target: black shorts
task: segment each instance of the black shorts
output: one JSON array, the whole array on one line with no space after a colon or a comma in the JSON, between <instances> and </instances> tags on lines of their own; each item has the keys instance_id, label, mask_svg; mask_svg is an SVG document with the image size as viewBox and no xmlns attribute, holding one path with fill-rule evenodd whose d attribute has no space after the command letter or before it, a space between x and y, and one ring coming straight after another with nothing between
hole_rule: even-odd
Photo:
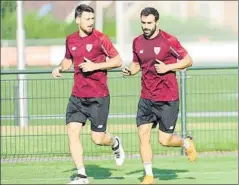
<instances>
[{"instance_id":1,"label":"black shorts","mask_svg":"<svg viewBox=\"0 0 239 185\"><path fill-rule=\"evenodd\" d=\"M164 132L167 133L173 133L175 128L179 110L179 101L162 102L149 100L148 99L140 98L138 105L137 117L136 120L137 126L139 126L143 124L152 123L153 123L153 128L155 128L159 123L159 129Z\"/></svg>"},{"instance_id":2,"label":"black shorts","mask_svg":"<svg viewBox=\"0 0 239 185\"><path fill-rule=\"evenodd\" d=\"M84 126L88 118L91 122L91 130L97 132L105 132L106 130L108 116L109 112L110 96L105 97L101 98L80 98L73 96L69 97L69 101L66 112L66 124L70 123L71 122L78 122L83 124L83 126Z\"/></svg>"}]
</instances>

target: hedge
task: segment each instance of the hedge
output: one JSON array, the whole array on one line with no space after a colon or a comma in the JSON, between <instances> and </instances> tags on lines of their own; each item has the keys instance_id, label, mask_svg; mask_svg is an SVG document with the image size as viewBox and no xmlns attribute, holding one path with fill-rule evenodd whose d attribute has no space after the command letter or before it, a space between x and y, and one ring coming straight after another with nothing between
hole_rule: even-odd
<instances>
[{"instance_id":1,"label":"hedge","mask_svg":"<svg viewBox=\"0 0 239 185\"><path fill-rule=\"evenodd\" d=\"M166 15L162 15L160 21L160 27L164 30L181 38L184 39L194 40L200 37L205 36L212 40L218 40L237 39L237 35L230 30L229 29L216 26L210 26L205 20L197 18L191 18L186 21L180 20L178 18ZM50 38L55 39L62 39L66 36L77 30L77 26L74 21L72 23L68 24L62 21L58 21L53 18L50 14L44 17L38 17L36 13L31 13L24 16L24 23L26 34L26 39L46 39ZM5 12L5 16L2 16L1 24L1 39L8 40L16 40L16 12ZM103 30L104 33L114 40L116 32L116 25L114 19L105 19ZM140 19L136 20L132 20L129 22L132 27L132 33L130 34L136 35L141 33Z\"/></svg>"}]
</instances>

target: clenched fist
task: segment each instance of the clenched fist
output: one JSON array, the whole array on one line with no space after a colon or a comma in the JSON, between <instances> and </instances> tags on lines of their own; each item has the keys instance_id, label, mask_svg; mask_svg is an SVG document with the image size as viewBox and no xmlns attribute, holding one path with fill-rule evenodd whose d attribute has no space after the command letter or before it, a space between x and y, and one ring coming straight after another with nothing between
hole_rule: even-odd
<instances>
[{"instance_id":1,"label":"clenched fist","mask_svg":"<svg viewBox=\"0 0 239 185\"><path fill-rule=\"evenodd\" d=\"M131 70L127 67L126 67L122 69L122 75L125 76L130 76L131 74Z\"/></svg>"},{"instance_id":2,"label":"clenched fist","mask_svg":"<svg viewBox=\"0 0 239 185\"><path fill-rule=\"evenodd\" d=\"M63 75L60 74L62 68L59 66L57 67L54 69L53 68L52 74L54 78L59 78Z\"/></svg>"}]
</instances>

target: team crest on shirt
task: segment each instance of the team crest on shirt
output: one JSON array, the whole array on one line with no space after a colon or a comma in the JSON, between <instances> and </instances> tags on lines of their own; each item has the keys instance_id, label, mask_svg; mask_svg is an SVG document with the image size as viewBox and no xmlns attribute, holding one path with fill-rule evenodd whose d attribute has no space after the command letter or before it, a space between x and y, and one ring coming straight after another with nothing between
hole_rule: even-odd
<instances>
[{"instance_id":1,"label":"team crest on shirt","mask_svg":"<svg viewBox=\"0 0 239 185\"><path fill-rule=\"evenodd\" d=\"M159 54L159 53L161 49L160 47L154 47L154 50L155 54Z\"/></svg>"},{"instance_id":2,"label":"team crest on shirt","mask_svg":"<svg viewBox=\"0 0 239 185\"><path fill-rule=\"evenodd\" d=\"M87 44L86 47L86 49L89 53L92 49L93 45L91 44Z\"/></svg>"}]
</instances>

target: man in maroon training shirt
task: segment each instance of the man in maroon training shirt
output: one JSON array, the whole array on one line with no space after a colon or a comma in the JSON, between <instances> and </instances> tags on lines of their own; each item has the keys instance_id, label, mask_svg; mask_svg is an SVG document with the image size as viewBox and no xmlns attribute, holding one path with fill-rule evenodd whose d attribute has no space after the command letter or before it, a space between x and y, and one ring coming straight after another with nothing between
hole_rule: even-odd
<instances>
[{"instance_id":1,"label":"man in maroon training shirt","mask_svg":"<svg viewBox=\"0 0 239 185\"><path fill-rule=\"evenodd\" d=\"M69 70L72 64L74 64L74 84L67 108L66 115L66 121L68 133L70 151L74 162L78 170L78 174L76 178L68 184L87 184L89 183L83 162L83 149L80 140L80 132L88 118L91 122L91 136L95 144L102 146L104 145L111 146L115 156L116 164L120 166L124 163L125 155L120 138L116 136L114 137L104 131L106 131L107 120L109 111L110 99L107 83L107 69L117 68L121 66L122 62L121 58L111 42L106 35L94 29L94 10L90 7L86 5L79 5L75 10L75 19L78 26L78 31L70 35L66 39L66 50L65 57L59 66L54 69L52 73L55 78L62 76L59 72ZM109 60L105 61L107 56Z\"/></svg>"},{"instance_id":2,"label":"man in maroon training shirt","mask_svg":"<svg viewBox=\"0 0 239 185\"><path fill-rule=\"evenodd\" d=\"M141 13L141 22L143 34L135 38L133 42L133 62L129 68L125 67L122 71L124 76L134 75L142 69L141 86L142 86L141 95L138 105L137 117L136 120L138 129L138 133L140 141L140 150L142 161L143 161L146 175L142 183L143 184L154 184L154 179L152 169L152 151L150 141L150 136L151 128L155 128L159 124L159 136L158 140L161 145L165 146L184 147L190 161L196 160L197 154L191 136L184 139L173 133L175 128L179 109L179 97L178 86L175 71L177 70L184 69L192 65L192 61L190 56L175 37L157 28L157 24L159 19L159 14L157 10L148 6L147 8L143 9Z\"/></svg>"}]
</instances>

